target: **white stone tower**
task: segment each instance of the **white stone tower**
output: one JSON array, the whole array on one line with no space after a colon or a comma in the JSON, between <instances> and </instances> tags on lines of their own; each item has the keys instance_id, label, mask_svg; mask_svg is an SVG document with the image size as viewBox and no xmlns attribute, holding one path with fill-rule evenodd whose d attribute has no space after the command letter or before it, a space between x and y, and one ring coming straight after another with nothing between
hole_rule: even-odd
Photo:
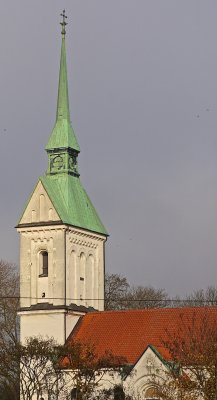
<instances>
[{"instance_id":1,"label":"white stone tower","mask_svg":"<svg viewBox=\"0 0 217 400\"><path fill-rule=\"evenodd\" d=\"M65 43L65 16L63 12L62 33L62 42L59 81L56 122L46 147L48 155L48 169L45 176L40 177L18 224L17 229L20 234L20 295L21 343L28 337L35 336L44 336L53 337L62 345L80 316L92 308L99 310L104 310L104 249L107 233L96 212L80 181L77 164L77 160L80 150L70 120Z\"/></svg>"}]
</instances>

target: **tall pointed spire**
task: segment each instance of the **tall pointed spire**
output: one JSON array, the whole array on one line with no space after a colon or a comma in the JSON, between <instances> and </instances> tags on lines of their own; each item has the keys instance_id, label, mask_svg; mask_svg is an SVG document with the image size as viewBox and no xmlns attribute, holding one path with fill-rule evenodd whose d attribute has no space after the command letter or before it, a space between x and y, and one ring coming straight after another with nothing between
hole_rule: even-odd
<instances>
[{"instance_id":1,"label":"tall pointed spire","mask_svg":"<svg viewBox=\"0 0 217 400\"><path fill-rule=\"evenodd\" d=\"M65 38L66 32L65 28L66 24L65 19L66 18L68 17L65 15L65 10L62 11L64 12L60 15L63 17L63 21L60 23L62 26L62 32L61 30L62 38L62 44L61 51L60 68L59 79L58 98L57 105L56 120L61 119L66 119L70 121L69 101L68 94L68 90L67 69L66 59Z\"/></svg>"},{"instance_id":2,"label":"tall pointed spire","mask_svg":"<svg viewBox=\"0 0 217 400\"><path fill-rule=\"evenodd\" d=\"M79 153L80 149L76 137L71 125L70 116L69 104L68 87L67 70L66 55L65 40L66 30L65 31L66 23L66 17L64 9L62 15L63 19L61 23L62 29L61 33L62 37L61 56L60 63L59 80L58 95L56 117L56 122L54 128L47 144L46 149L48 152L59 149L69 148Z\"/></svg>"},{"instance_id":3,"label":"tall pointed spire","mask_svg":"<svg viewBox=\"0 0 217 400\"><path fill-rule=\"evenodd\" d=\"M78 155L80 150L70 121L68 90L65 43L66 29L66 16L64 10L62 14L63 19L61 23L62 44L60 65L58 94L56 118L55 124L47 145L46 150L48 154L48 168L45 175L40 177L39 181L48 195L49 201L46 206L47 208L51 201L55 211L53 217L47 216L49 224L57 223L51 219L57 214L62 223L107 236L107 232L81 183L78 170L77 161ZM34 210L34 219L32 215L30 224L37 221L42 223L39 208L40 201L37 200L37 207L38 212ZM33 195L38 199L39 193L36 189ZM22 215L19 223L21 226L24 220ZM32 207L27 206L26 210L27 214Z\"/></svg>"}]
</instances>

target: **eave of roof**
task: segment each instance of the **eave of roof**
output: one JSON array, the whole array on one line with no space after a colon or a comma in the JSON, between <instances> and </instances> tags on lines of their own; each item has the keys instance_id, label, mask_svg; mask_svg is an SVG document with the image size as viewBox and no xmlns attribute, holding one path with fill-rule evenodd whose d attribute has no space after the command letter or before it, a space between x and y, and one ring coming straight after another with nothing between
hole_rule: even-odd
<instances>
[{"instance_id":1,"label":"eave of roof","mask_svg":"<svg viewBox=\"0 0 217 400\"><path fill-rule=\"evenodd\" d=\"M79 178L66 174L61 175L55 175L53 176L49 175L41 176L38 181L26 205L19 221L17 227L22 227L20 222L35 190L39 182L41 182L55 208L57 213L60 217L60 221L47 222L47 224L59 224L61 223L90 231L107 237L108 234L97 213L92 203L82 185ZM42 225L46 225L44 221ZM38 223L39 226L42 223Z\"/></svg>"},{"instance_id":2,"label":"eave of roof","mask_svg":"<svg viewBox=\"0 0 217 400\"><path fill-rule=\"evenodd\" d=\"M25 311L39 311L46 310L44 311L51 310L66 310L67 312L72 311L85 314L89 312L96 312L96 310L92 307L87 307L80 305L79 307L77 304L73 303L67 306L68 305L54 305L47 302L43 302L45 303L39 303L32 305L29 307L20 307L18 311L20 312Z\"/></svg>"}]
</instances>

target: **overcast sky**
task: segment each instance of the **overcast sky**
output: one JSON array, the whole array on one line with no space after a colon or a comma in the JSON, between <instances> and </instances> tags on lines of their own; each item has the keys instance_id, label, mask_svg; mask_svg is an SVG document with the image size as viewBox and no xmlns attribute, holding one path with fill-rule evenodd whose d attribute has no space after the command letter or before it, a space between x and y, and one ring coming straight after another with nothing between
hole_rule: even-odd
<instances>
[{"instance_id":1,"label":"overcast sky","mask_svg":"<svg viewBox=\"0 0 217 400\"><path fill-rule=\"evenodd\" d=\"M110 235L107 245L106 264L107 271L125 274L133 284L149 285L166 289L171 296L184 295L194 290L216 284L217 271L217 0L36 0L1 0L0 45L0 181L1 228L0 235L0 258L19 263L19 238L14 228L39 176L47 169L47 156L44 149L55 120L61 38L60 31L60 13L64 7L68 15L67 36L67 52L71 118L81 149L79 168L82 181Z\"/></svg>"}]
</instances>

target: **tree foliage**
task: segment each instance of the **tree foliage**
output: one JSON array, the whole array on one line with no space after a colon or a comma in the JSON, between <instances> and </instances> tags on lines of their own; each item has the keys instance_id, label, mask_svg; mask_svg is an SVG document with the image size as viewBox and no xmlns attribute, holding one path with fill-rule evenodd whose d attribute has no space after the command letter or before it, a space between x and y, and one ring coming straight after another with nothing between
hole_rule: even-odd
<instances>
[{"instance_id":1,"label":"tree foliage","mask_svg":"<svg viewBox=\"0 0 217 400\"><path fill-rule=\"evenodd\" d=\"M18 362L14 360L8 363L9 358L8 356L13 348L17 345L19 337L19 325L17 317L17 311L19 304L19 280L15 265L9 263L2 260L0 260L0 398L6 400L15 399L19 399L19 387Z\"/></svg>"},{"instance_id":2,"label":"tree foliage","mask_svg":"<svg viewBox=\"0 0 217 400\"><path fill-rule=\"evenodd\" d=\"M127 280L127 278L121 275L117 274L106 274L105 281L105 310L126 309L160 307L165 307L167 303L168 296L164 289L156 289L150 286L145 287L143 286L131 286Z\"/></svg>"},{"instance_id":3,"label":"tree foliage","mask_svg":"<svg viewBox=\"0 0 217 400\"><path fill-rule=\"evenodd\" d=\"M17 319L17 311L19 304L19 278L16 269L15 265L9 263L2 260L0 260L0 342L6 342L11 341L16 342L18 338L19 333Z\"/></svg>"},{"instance_id":4,"label":"tree foliage","mask_svg":"<svg viewBox=\"0 0 217 400\"><path fill-rule=\"evenodd\" d=\"M123 370L124 360L113 356L109 351L99 357L96 352L94 344L75 341L62 346L57 344L53 339L45 339L33 337L28 339L25 344L14 343L10 342L6 351L1 353L0 360L1 365L4 365L3 375L8 384L5 386L7 397L3 392L1 399L8 400L19 400L19 394L8 389L13 388L15 383L20 382L20 399L25 400L40 399L45 398L51 400L71 400L73 394L76 400L106 399L111 395L100 387L101 381L109 378L111 381L115 373Z\"/></svg>"},{"instance_id":5,"label":"tree foliage","mask_svg":"<svg viewBox=\"0 0 217 400\"><path fill-rule=\"evenodd\" d=\"M110 398L110 393L100 387L102 380L104 383L106 379L112 380L113 377L116 372L120 373L124 371L124 365L127 361L122 358L114 356L109 350L99 357L93 344L88 342L86 343L75 341L73 341L63 349L67 355L62 360L62 365L67 372L71 379L70 386L74 386L75 396L76 400L105 399Z\"/></svg>"},{"instance_id":6,"label":"tree foliage","mask_svg":"<svg viewBox=\"0 0 217 400\"><path fill-rule=\"evenodd\" d=\"M120 309L124 308L124 301L127 293L128 293L130 286L127 280L127 278L122 276L118 274L108 274L108 272L105 276L105 309L107 310Z\"/></svg>"},{"instance_id":7,"label":"tree foliage","mask_svg":"<svg viewBox=\"0 0 217 400\"><path fill-rule=\"evenodd\" d=\"M168 374L168 378L164 384L158 386L159 391L159 395L162 399L169 400L174 399L174 395L183 400L193 400L197 399L210 400L217 400L217 321L216 316L212 312L212 308L207 307L203 313L198 313L195 308L195 312L190 319L185 312L180 315L180 323L176 332L167 331L168 339L162 343L168 350L173 361L171 368Z\"/></svg>"},{"instance_id":8,"label":"tree foliage","mask_svg":"<svg viewBox=\"0 0 217 400\"><path fill-rule=\"evenodd\" d=\"M185 306L187 305L196 306L205 306L203 305L212 306L217 305L217 287L212 286L208 286L207 289L201 289L193 291L194 292L186 297Z\"/></svg>"}]
</instances>

